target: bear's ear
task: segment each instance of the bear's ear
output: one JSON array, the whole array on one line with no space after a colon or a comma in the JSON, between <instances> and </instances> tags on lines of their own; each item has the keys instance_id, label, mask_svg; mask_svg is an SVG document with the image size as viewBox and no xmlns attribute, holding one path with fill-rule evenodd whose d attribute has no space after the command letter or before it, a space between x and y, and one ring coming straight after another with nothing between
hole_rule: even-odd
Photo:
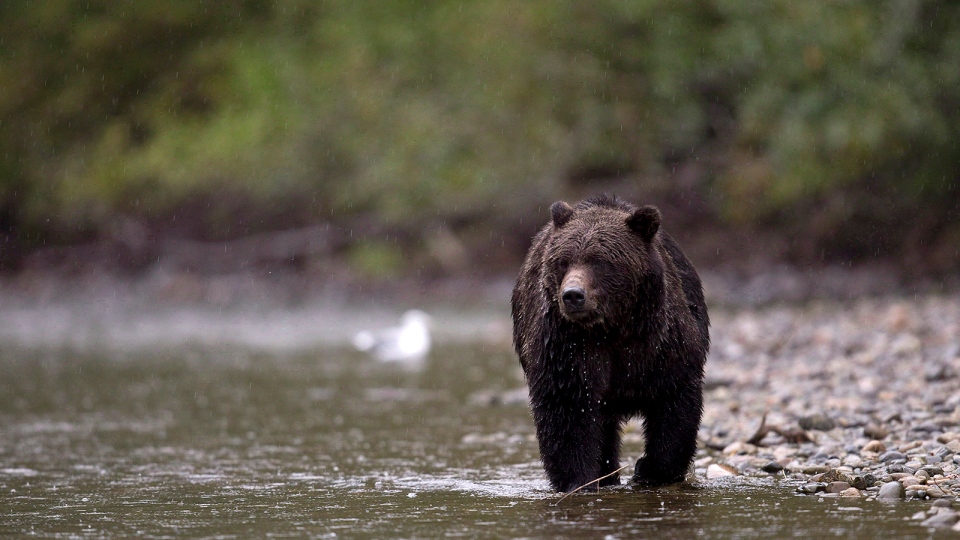
<instances>
[{"instance_id":1,"label":"bear's ear","mask_svg":"<svg viewBox=\"0 0 960 540\"><path fill-rule=\"evenodd\" d=\"M661 220L661 215L659 211L656 207L647 205L635 210L626 220L628 227L640 235L646 241L651 241L659 229Z\"/></svg>"},{"instance_id":2,"label":"bear's ear","mask_svg":"<svg viewBox=\"0 0 960 540\"><path fill-rule=\"evenodd\" d=\"M560 228L569 221L573 213L573 210L570 205L562 201L557 201L551 205L550 209L553 223L555 227Z\"/></svg>"}]
</instances>

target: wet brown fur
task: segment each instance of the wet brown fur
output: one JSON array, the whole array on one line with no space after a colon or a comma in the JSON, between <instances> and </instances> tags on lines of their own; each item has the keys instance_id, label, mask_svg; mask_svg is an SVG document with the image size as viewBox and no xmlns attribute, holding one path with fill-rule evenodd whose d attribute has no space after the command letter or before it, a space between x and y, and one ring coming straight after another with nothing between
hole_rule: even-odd
<instances>
[{"instance_id":1,"label":"wet brown fur","mask_svg":"<svg viewBox=\"0 0 960 540\"><path fill-rule=\"evenodd\" d=\"M708 316L699 277L674 240L660 228L660 213L652 206L637 207L612 197L598 196L577 204L555 203L551 208L551 221L535 236L513 292L514 344L526 376L543 464L553 488L564 492L618 468L621 424L635 415L643 416L647 452L636 464L634 479L640 483L659 484L681 480L696 451L696 437L702 412L703 369L709 345ZM562 294L574 282L587 293L582 310L565 307ZM616 477L604 481L604 485L619 483Z\"/></svg>"}]
</instances>

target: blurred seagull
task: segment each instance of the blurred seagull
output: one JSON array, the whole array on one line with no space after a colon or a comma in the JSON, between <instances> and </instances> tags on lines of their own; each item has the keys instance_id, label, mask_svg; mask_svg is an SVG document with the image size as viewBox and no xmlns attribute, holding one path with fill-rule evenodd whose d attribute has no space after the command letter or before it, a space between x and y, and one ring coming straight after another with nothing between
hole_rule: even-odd
<instances>
[{"instance_id":1,"label":"blurred seagull","mask_svg":"<svg viewBox=\"0 0 960 540\"><path fill-rule=\"evenodd\" d=\"M369 353L378 360L382 362L398 362L410 364L417 364L425 359L431 347L431 341L429 329L430 317L426 312L414 309L406 312L401 317L400 326L388 328L377 331L361 331L354 335L352 342L357 349Z\"/></svg>"}]
</instances>

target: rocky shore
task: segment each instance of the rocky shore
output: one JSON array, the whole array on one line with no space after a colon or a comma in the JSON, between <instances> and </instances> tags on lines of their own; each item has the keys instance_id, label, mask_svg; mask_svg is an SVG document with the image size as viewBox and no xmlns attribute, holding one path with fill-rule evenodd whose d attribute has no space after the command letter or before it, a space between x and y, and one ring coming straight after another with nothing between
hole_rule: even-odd
<instances>
[{"instance_id":1,"label":"rocky shore","mask_svg":"<svg viewBox=\"0 0 960 540\"><path fill-rule=\"evenodd\" d=\"M712 352L708 363L704 418L701 429L701 449L695 464L697 477L712 479L730 475L775 476L797 483L797 492L817 497L861 497L870 500L895 499L931 499L931 507L913 517L927 526L960 528L960 503L953 502L960 493L960 299L943 295L846 301L817 301L807 305L713 311Z\"/></svg>"}]
</instances>

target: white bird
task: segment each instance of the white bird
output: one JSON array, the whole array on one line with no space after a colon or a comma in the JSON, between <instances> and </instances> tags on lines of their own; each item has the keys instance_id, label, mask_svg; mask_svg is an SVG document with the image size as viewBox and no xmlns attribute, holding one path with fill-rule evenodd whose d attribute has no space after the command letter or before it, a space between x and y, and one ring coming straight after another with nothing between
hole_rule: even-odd
<instances>
[{"instance_id":1,"label":"white bird","mask_svg":"<svg viewBox=\"0 0 960 540\"><path fill-rule=\"evenodd\" d=\"M406 312L402 315L400 326L388 328L377 331L364 330L354 335L352 340L353 344L358 350L367 352L381 362L400 362L410 364L417 364L425 359L431 348L431 341L429 328L430 316L423 311L414 309Z\"/></svg>"}]
</instances>

